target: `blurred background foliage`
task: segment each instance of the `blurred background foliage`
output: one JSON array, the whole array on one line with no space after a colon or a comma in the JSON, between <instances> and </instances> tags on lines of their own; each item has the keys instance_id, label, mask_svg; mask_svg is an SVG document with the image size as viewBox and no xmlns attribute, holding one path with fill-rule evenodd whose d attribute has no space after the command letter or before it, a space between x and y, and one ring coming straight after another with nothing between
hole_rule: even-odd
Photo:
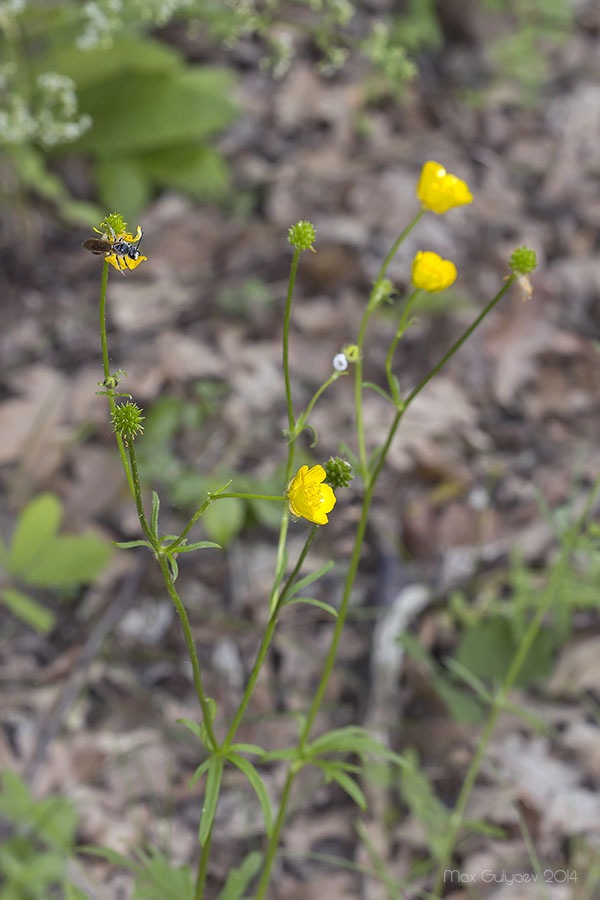
<instances>
[{"instance_id":1,"label":"blurred background foliage","mask_svg":"<svg viewBox=\"0 0 600 900\"><path fill-rule=\"evenodd\" d=\"M428 54L437 51L457 28L459 3L415 0L383 5L373 22L371 6L366 0L92 0L82 3L75 0L4 0L0 4L0 147L2 155L0 186L6 202L33 191L52 203L65 220L88 225L102 218L104 210L118 207L133 221L160 189L175 189L204 202L224 201L231 189L228 167L214 141L239 115L234 99L236 78L231 68L209 65L202 61L252 38L260 44L259 66L278 78L285 76L300 40L310 41L318 70L332 77L352 56L366 60L365 103L391 98L401 103L404 92ZM461 101L479 105L502 101L518 105L534 103L547 77L553 47L567 36L574 16L568 0L473 0L489 12L489 36L484 37L485 66L478 83L463 86ZM59 173L66 171L64 156L85 161L93 177L93 193L75 197L76 190L65 185ZM362 13L371 12L368 25ZM454 33L459 41L468 35Z\"/></svg>"}]
</instances>

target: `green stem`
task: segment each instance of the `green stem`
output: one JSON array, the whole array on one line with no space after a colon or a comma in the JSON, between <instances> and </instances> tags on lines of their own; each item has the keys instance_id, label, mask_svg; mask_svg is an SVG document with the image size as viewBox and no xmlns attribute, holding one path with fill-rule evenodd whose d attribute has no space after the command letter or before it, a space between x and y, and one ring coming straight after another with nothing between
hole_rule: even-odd
<instances>
[{"instance_id":1,"label":"green stem","mask_svg":"<svg viewBox=\"0 0 600 900\"><path fill-rule=\"evenodd\" d=\"M329 651L324 666L323 672L298 742L298 749L301 754L305 747L331 676L348 608L350 596L358 566L365 531L372 498L376 483L385 463L388 452L405 411L424 387L462 345L504 294L514 279L512 275L501 290L454 344L437 365L428 373L411 393L402 407L398 409L392 422L374 470L366 485L361 514L358 525L350 565L344 585L343 595ZM288 800L295 774L293 768L289 769L276 825L270 837L260 888L254 900L262 900L268 883Z\"/></svg>"},{"instance_id":2,"label":"green stem","mask_svg":"<svg viewBox=\"0 0 600 900\"><path fill-rule=\"evenodd\" d=\"M345 373L336 371L323 383L315 393L304 411L299 416L295 426L295 434L297 437L304 427L316 402L326 389L335 381Z\"/></svg>"},{"instance_id":3,"label":"green stem","mask_svg":"<svg viewBox=\"0 0 600 900\"><path fill-rule=\"evenodd\" d=\"M397 403L399 399L397 385L393 378L391 369L394 353L397 345L405 331L409 313L421 291L417 289L410 296L406 304L395 336L391 344L387 354L385 366L388 384L393 397Z\"/></svg>"},{"instance_id":4,"label":"green stem","mask_svg":"<svg viewBox=\"0 0 600 900\"><path fill-rule=\"evenodd\" d=\"M202 712L204 725L208 738L213 750L217 751L219 747L213 728L208 700L204 691L198 658L188 617L184 606L175 588L166 556L161 552L157 557L166 587L179 616L183 631L189 658L192 665L194 686Z\"/></svg>"},{"instance_id":5,"label":"green stem","mask_svg":"<svg viewBox=\"0 0 600 900\"><path fill-rule=\"evenodd\" d=\"M144 533L154 548L156 553L159 548L155 537L147 521L144 510L136 455L134 445L134 438L130 437L128 445L129 458L133 485L133 495L140 525Z\"/></svg>"},{"instance_id":6,"label":"green stem","mask_svg":"<svg viewBox=\"0 0 600 900\"><path fill-rule=\"evenodd\" d=\"M198 866L194 896L194 900L203 900L207 874L209 857L212 841L213 828L211 827L206 840L202 848Z\"/></svg>"},{"instance_id":7,"label":"green stem","mask_svg":"<svg viewBox=\"0 0 600 900\"><path fill-rule=\"evenodd\" d=\"M279 813L272 831L267 850L262 875L255 894L254 900L264 900L265 893L268 887L272 866L274 861L278 846L293 782L295 778L296 771L294 768L290 768L287 775L282 794Z\"/></svg>"},{"instance_id":8,"label":"green stem","mask_svg":"<svg viewBox=\"0 0 600 900\"><path fill-rule=\"evenodd\" d=\"M249 702L276 628L279 613L285 601L286 595L293 584L298 574L317 533L318 526L314 525L311 529L295 566L279 596L275 607L271 615L243 696L222 746L223 751L228 748L236 733Z\"/></svg>"},{"instance_id":9,"label":"green stem","mask_svg":"<svg viewBox=\"0 0 600 900\"><path fill-rule=\"evenodd\" d=\"M362 406L363 374L362 360L365 331L370 317L377 307L377 295L390 264L401 244L424 215L426 211L422 208L396 239L382 264L370 294L369 300L361 321L357 342L358 350L358 358L355 365L355 407L357 438L361 475L364 485L368 486L369 478Z\"/></svg>"},{"instance_id":10,"label":"green stem","mask_svg":"<svg viewBox=\"0 0 600 900\"><path fill-rule=\"evenodd\" d=\"M285 310L283 330L283 364L288 415L289 435L293 434L295 423L291 390L291 386L289 366L289 334L291 310L291 306L296 276L301 250L296 248L294 251L289 278Z\"/></svg>"},{"instance_id":11,"label":"green stem","mask_svg":"<svg viewBox=\"0 0 600 900\"><path fill-rule=\"evenodd\" d=\"M555 599L568 567L570 558L580 534L600 492L600 477L588 496L583 512L565 537L559 558L553 569L537 610L523 636L500 688L495 695L489 715L464 779L451 817L442 858L439 862L433 894L439 895L443 886L444 872L448 867L457 838L464 821L464 814L500 713L506 706L508 696L518 677L537 637L543 621Z\"/></svg>"},{"instance_id":12,"label":"green stem","mask_svg":"<svg viewBox=\"0 0 600 900\"><path fill-rule=\"evenodd\" d=\"M106 328L106 294L109 268L109 264L104 260L102 275L100 301L99 309L101 342L104 376L105 382L110 376L109 361L108 354ZM115 435L119 453L130 491L135 501L135 493L133 481L126 454L123 439L119 434ZM112 420L116 408L114 399L109 388L107 388L107 393Z\"/></svg>"}]
</instances>

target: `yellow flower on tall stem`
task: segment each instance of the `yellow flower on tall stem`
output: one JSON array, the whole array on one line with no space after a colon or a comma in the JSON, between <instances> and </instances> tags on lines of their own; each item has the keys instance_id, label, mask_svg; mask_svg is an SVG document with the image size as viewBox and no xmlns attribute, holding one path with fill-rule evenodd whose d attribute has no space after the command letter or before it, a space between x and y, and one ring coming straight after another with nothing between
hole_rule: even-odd
<instances>
[{"instance_id":1,"label":"yellow flower on tall stem","mask_svg":"<svg viewBox=\"0 0 600 900\"><path fill-rule=\"evenodd\" d=\"M456 267L452 261L443 259L436 253L428 251L419 251L414 258L412 266L412 283L417 288L432 293L440 292L453 284L457 276Z\"/></svg>"},{"instance_id":2,"label":"yellow flower on tall stem","mask_svg":"<svg viewBox=\"0 0 600 900\"><path fill-rule=\"evenodd\" d=\"M465 181L447 172L443 166L434 161L428 161L423 166L417 187L417 196L424 208L438 214L442 214L454 207L469 204L474 199Z\"/></svg>"},{"instance_id":3,"label":"yellow flower on tall stem","mask_svg":"<svg viewBox=\"0 0 600 900\"><path fill-rule=\"evenodd\" d=\"M290 483L287 490L290 512L295 516L302 517L318 525L326 524L328 520L327 514L332 510L336 502L336 498L332 488L327 484L323 484L326 477L325 469L320 465L316 465L309 469L308 465L303 465Z\"/></svg>"}]
</instances>

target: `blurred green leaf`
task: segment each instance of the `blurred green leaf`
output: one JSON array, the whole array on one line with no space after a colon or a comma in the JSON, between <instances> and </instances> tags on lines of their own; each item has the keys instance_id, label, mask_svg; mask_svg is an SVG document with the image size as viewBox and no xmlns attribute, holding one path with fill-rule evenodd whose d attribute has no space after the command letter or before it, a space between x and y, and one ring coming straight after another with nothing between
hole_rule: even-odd
<instances>
[{"instance_id":1,"label":"blurred green leaf","mask_svg":"<svg viewBox=\"0 0 600 900\"><path fill-rule=\"evenodd\" d=\"M242 528L245 516L245 506L244 501L238 498L227 498L212 503L202 515L201 522L208 535L218 543L221 547L225 547L238 535Z\"/></svg>"},{"instance_id":2,"label":"blurred green leaf","mask_svg":"<svg viewBox=\"0 0 600 900\"><path fill-rule=\"evenodd\" d=\"M470 627L464 632L456 652L456 660L476 677L499 684L505 676L517 651L518 642L510 623L506 618L498 616L489 620L479 622ZM532 646L516 682L519 686L526 686L551 672L553 665L553 657L556 641L550 629L539 633Z\"/></svg>"},{"instance_id":3,"label":"blurred green leaf","mask_svg":"<svg viewBox=\"0 0 600 900\"><path fill-rule=\"evenodd\" d=\"M74 44L69 44L62 41L54 48L34 62L36 74L46 71L54 71L72 77L80 91L95 86L102 85L110 80L116 80L119 85L117 92L112 98L115 103L123 102L123 99L132 96L129 88L131 75L165 75L182 68L183 63L181 54L172 46L164 42L140 35L122 35L117 37L112 46L87 49L80 49Z\"/></svg>"},{"instance_id":4,"label":"blurred green leaf","mask_svg":"<svg viewBox=\"0 0 600 900\"><path fill-rule=\"evenodd\" d=\"M10 571L26 574L29 566L37 557L44 547L54 536L60 524L62 517L62 505L57 497L46 492L36 497L22 510L13 533L9 561Z\"/></svg>"},{"instance_id":5,"label":"blurred green leaf","mask_svg":"<svg viewBox=\"0 0 600 900\"><path fill-rule=\"evenodd\" d=\"M47 633L53 628L55 621L55 616L53 612L26 594L12 587L6 587L1 590L0 595L6 607L17 617L41 633Z\"/></svg>"},{"instance_id":6,"label":"blurred green leaf","mask_svg":"<svg viewBox=\"0 0 600 900\"><path fill-rule=\"evenodd\" d=\"M106 542L92 534L77 536L60 536L47 543L36 559L21 576L27 583L38 586L55 587L78 584L93 581L107 564L111 556L111 548Z\"/></svg>"},{"instance_id":7,"label":"blurred green leaf","mask_svg":"<svg viewBox=\"0 0 600 900\"><path fill-rule=\"evenodd\" d=\"M250 852L239 867L231 870L228 873L226 882L222 890L218 895L217 900L240 900L252 878L258 873L262 862L263 854L257 851Z\"/></svg>"},{"instance_id":8,"label":"blurred green leaf","mask_svg":"<svg viewBox=\"0 0 600 900\"><path fill-rule=\"evenodd\" d=\"M234 118L236 109L229 96L233 86L233 75L226 70L208 67L195 67L184 70L158 74L141 75L137 73L128 78L125 92L121 79L117 77L80 91L80 105L82 112L92 115L93 125L71 148L103 155L112 155L114 166L118 165L120 154L129 155L142 151L153 151L160 147L201 140L225 128Z\"/></svg>"},{"instance_id":9,"label":"blurred green leaf","mask_svg":"<svg viewBox=\"0 0 600 900\"><path fill-rule=\"evenodd\" d=\"M203 146L173 146L139 155L137 159L138 166L148 179L158 186L172 188L188 194L201 201L221 199L230 188L229 169L222 156L213 149Z\"/></svg>"},{"instance_id":10,"label":"blurred green leaf","mask_svg":"<svg viewBox=\"0 0 600 900\"><path fill-rule=\"evenodd\" d=\"M104 207L108 209L117 209L123 213L126 220L132 222L138 219L143 210L147 205L152 195L152 185L143 168L135 157L120 156L117 160L112 157L102 157L97 160L95 167L95 173L101 201Z\"/></svg>"}]
</instances>

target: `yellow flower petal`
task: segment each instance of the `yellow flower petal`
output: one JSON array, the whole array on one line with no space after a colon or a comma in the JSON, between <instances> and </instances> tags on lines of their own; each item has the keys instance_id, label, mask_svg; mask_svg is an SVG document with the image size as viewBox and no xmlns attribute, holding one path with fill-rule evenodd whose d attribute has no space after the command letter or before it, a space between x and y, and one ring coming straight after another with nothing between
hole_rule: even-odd
<instances>
[{"instance_id":1,"label":"yellow flower petal","mask_svg":"<svg viewBox=\"0 0 600 900\"><path fill-rule=\"evenodd\" d=\"M417 195L424 208L441 215L454 207L471 203L473 198L465 181L451 174L446 172L445 168L435 161L428 161L423 166L417 187Z\"/></svg>"},{"instance_id":2,"label":"yellow flower petal","mask_svg":"<svg viewBox=\"0 0 600 900\"><path fill-rule=\"evenodd\" d=\"M303 517L316 524L326 524L328 520L327 514L332 510L336 502L335 494L330 486L322 483L326 476L324 468L320 465L315 465L309 470L308 466L303 465L288 486L288 495L290 512L295 516Z\"/></svg>"},{"instance_id":3,"label":"yellow flower petal","mask_svg":"<svg viewBox=\"0 0 600 900\"><path fill-rule=\"evenodd\" d=\"M412 277L413 285L417 288L432 293L441 291L453 284L457 276L457 269L452 261L442 259L438 254L428 251L419 251L414 258L412 266Z\"/></svg>"}]
</instances>

